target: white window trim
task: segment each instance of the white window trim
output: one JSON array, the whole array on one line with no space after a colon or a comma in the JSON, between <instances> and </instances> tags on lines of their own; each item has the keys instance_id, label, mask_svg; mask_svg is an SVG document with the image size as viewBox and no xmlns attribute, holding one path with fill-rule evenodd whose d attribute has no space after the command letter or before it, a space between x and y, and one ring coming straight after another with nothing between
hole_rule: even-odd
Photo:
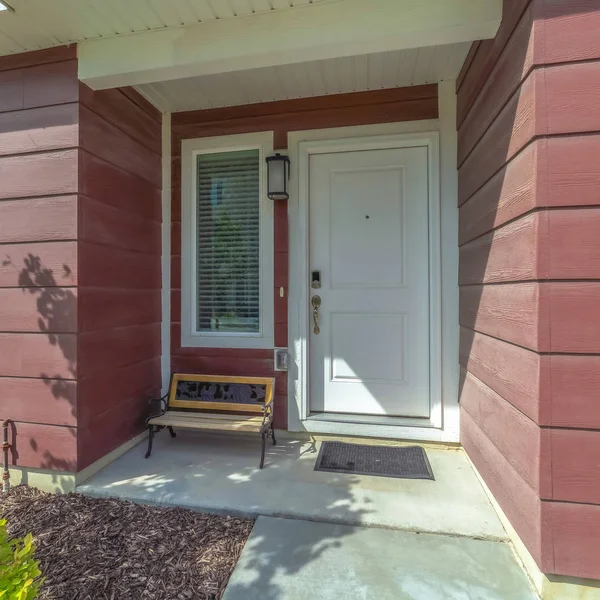
<instances>
[{"instance_id":1,"label":"white window trim","mask_svg":"<svg viewBox=\"0 0 600 600\"><path fill-rule=\"evenodd\" d=\"M265 349L274 347L274 245L273 222L273 202L267 198L266 157L273 153L273 131L247 134L182 140L182 180L181 201L182 211L181 258L182 262L181 287L181 347L218 348L242 348ZM260 332L256 334L216 333L196 332L195 327L195 315L197 311L196 260L196 238L197 234L196 221L196 157L200 154L244 150L259 149L260 187L260 290L259 296Z\"/></svg>"}]
</instances>

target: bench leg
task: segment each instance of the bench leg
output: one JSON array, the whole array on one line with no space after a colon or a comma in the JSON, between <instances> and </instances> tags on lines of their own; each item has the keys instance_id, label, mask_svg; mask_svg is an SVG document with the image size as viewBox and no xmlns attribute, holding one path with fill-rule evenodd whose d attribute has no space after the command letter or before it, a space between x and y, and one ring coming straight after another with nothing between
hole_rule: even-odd
<instances>
[{"instance_id":1,"label":"bench leg","mask_svg":"<svg viewBox=\"0 0 600 600\"><path fill-rule=\"evenodd\" d=\"M149 439L147 452L145 455L146 460L151 455L153 439L154 435L154 427L151 425L149 425L149 436L148 441Z\"/></svg>"},{"instance_id":2,"label":"bench leg","mask_svg":"<svg viewBox=\"0 0 600 600\"><path fill-rule=\"evenodd\" d=\"M273 426L271 425L270 433L272 438L272 443L274 447L276 444L276 440Z\"/></svg>"},{"instance_id":3,"label":"bench leg","mask_svg":"<svg viewBox=\"0 0 600 600\"><path fill-rule=\"evenodd\" d=\"M174 438L176 437L176 433L174 431L172 426L168 426L169 431L172 438Z\"/></svg>"},{"instance_id":4,"label":"bench leg","mask_svg":"<svg viewBox=\"0 0 600 600\"><path fill-rule=\"evenodd\" d=\"M264 464L265 452L266 440L268 431L266 431L262 433L262 445L261 452L260 469L263 469Z\"/></svg>"}]
</instances>

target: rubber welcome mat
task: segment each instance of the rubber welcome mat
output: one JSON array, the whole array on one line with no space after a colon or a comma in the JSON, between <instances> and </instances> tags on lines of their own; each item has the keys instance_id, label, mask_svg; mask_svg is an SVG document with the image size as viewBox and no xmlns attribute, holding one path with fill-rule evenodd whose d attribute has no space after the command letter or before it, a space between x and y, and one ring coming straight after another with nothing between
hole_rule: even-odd
<instances>
[{"instance_id":1,"label":"rubber welcome mat","mask_svg":"<svg viewBox=\"0 0 600 600\"><path fill-rule=\"evenodd\" d=\"M428 459L424 449L420 446L398 447L351 444L340 442L323 442L315 466L315 471L321 471L411 479L435 479Z\"/></svg>"}]
</instances>

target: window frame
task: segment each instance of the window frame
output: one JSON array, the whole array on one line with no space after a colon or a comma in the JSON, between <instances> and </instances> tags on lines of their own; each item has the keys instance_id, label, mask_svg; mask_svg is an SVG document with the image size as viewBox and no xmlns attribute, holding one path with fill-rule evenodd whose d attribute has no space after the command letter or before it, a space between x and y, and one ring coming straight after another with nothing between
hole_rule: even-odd
<instances>
[{"instance_id":1,"label":"window frame","mask_svg":"<svg viewBox=\"0 0 600 600\"><path fill-rule=\"evenodd\" d=\"M267 180L266 157L273 153L273 131L247 134L188 139L182 141L181 154L181 208L181 347L270 349L274 347L274 261L273 202L267 198ZM239 151L242 150L259 150L259 207L260 215L259 238L259 333L222 332L198 332L197 327L198 300L197 283L197 155Z\"/></svg>"}]
</instances>

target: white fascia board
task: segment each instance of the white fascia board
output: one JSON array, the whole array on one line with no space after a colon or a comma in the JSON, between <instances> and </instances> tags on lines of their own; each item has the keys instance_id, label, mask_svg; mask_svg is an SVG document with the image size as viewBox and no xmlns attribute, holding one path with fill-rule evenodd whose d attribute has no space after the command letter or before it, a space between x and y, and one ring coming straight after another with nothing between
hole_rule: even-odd
<instances>
[{"instance_id":1,"label":"white fascia board","mask_svg":"<svg viewBox=\"0 0 600 600\"><path fill-rule=\"evenodd\" d=\"M81 42L78 49L80 79L95 90L256 68L347 56L469 41L494 37L501 20L502 0L340 0L339 2L311 5L301 8L202 23L194 25Z\"/></svg>"}]
</instances>

